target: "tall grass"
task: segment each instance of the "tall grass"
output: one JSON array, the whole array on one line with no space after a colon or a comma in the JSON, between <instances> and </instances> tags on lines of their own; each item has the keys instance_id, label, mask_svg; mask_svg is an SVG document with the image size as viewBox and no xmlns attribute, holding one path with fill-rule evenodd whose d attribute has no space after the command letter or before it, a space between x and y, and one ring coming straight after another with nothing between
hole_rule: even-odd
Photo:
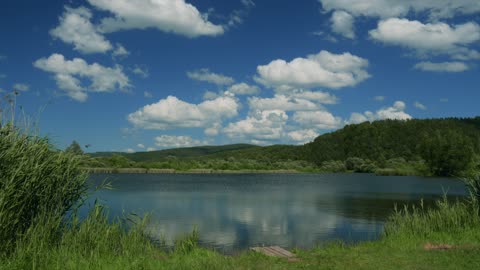
<instances>
[{"instance_id":1,"label":"tall grass","mask_svg":"<svg viewBox=\"0 0 480 270\"><path fill-rule=\"evenodd\" d=\"M446 195L442 199L437 201L435 207L426 209L423 205L423 200L419 206L404 206L400 208L395 207L395 211L389 218L385 226L384 232L385 236L400 235L408 235L414 237L425 237L436 233L455 234L470 230L478 230L480 227L480 218L479 197L480 179L478 175L463 179L469 192L470 196L462 199L458 199L454 202L448 201Z\"/></svg>"},{"instance_id":2,"label":"tall grass","mask_svg":"<svg viewBox=\"0 0 480 270\"><path fill-rule=\"evenodd\" d=\"M0 251L7 251L12 248L19 236L23 235L34 222L59 221L87 192L87 174L79 168L80 158L68 153L53 150L51 145L47 139L22 132L10 125L0 127L0 242L1 240Z\"/></svg>"}]
</instances>

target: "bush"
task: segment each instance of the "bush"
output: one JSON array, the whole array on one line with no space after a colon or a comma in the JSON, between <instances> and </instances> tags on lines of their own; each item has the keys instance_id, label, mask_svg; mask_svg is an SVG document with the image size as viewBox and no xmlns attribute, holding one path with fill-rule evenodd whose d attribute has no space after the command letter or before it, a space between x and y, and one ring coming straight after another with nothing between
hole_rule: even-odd
<instances>
[{"instance_id":1,"label":"bush","mask_svg":"<svg viewBox=\"0 0 480 270\"><path fill-rule=\"evenodd\" d=\"M9 251L14 245L19 236L25 233L32 223L48 220L55 220L60 222L62 217L87 193L87 174L80 169L80 158L71 153L62 152L53 150L47 139L29 135L16 129L9 125L0 127L0 244L0 251Z\"/></svg>"}]
</instances>

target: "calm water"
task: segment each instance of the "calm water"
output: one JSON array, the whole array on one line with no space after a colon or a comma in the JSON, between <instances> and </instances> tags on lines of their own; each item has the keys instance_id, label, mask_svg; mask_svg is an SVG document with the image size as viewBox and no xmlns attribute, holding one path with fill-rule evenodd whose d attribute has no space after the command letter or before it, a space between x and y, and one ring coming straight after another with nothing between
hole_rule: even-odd
<instances>
[{"instance_id":1,"label":"calm water","mask_svg":"<svg viewBox=\"0 0 480 270\"><path fill-rule=\"evenodd\" d=\"M440 178L402 177L383 177L364 174L332 174L258 175L253 174L239 175L173 175L124 174L122 175L96 175L91 178L95 184L108 177L115 189L97 193L96 197L109 206L110 214L120 216L124 213L151 213L152 219L149 230L153 237L163 238L169 244L180 235L191 232L194 227L198 227L202 244L226 252L230 252L258 245L277 245L287 248L299 247L309 248L329 240L338 239L349 241L371 240L377 238L382 231L385 219L393 209L395 204L417 203L423 197L427 205L447 191L450 196L461 196L466 193L462 182Z\"/></svg>"}]
</instances>

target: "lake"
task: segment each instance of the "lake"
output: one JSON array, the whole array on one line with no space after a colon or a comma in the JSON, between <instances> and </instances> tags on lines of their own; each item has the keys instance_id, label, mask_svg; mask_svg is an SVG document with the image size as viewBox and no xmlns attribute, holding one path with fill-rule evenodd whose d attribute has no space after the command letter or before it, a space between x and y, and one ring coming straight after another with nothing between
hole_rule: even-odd
<instances>
[{"instance_id":1,"label":"lake","mask_svg":"<svg viewBox=\"0 0 480 270\"><path fill-rule=\"evenodd\" d=\"M328 241L340 239L349 242L377 239L382 232L386 217L393 211L395 203L399 205L418 203L422 197L426 205L430 205L446 192L452 197L465 196L465 189L462 182L450 179L437 178L378 176L367 174L196 174L127 174L105 175L99 174L91 176L91 180L95 185L107 178L111 181L115 189L98 191L89 201L90 205L94 198L109 206L109 213L113 216L121 216L125 213L151 214L151 222L147 229L154 238L163 239L170 245L178 236L191 232L195 226L199 232L202 245L227 253L234 252L258 245L277 245L287 248L310 248Z\"/></svg>"}]
</instances>

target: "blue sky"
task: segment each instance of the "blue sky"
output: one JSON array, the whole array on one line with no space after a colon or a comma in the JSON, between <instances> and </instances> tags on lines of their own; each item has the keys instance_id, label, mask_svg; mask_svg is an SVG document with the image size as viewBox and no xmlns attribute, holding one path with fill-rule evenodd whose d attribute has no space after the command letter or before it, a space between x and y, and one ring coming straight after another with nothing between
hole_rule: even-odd
<instances>
[{"instance_id":1,"label":"blue sky","mask_svg":"<svg viewBox=\"0 0 480 270\"><path fill-rule=\"evenodd\" d=\"M2 96L14 89L19 90L18 103L35 121L43 134L48 135L59 149L67 146L72 140L91 145L90 151L139 151L210 144L251 143L262 145L279 144L300 144L310 141L320 134L340 128L347 124L382 119L399 119L445 117L469 117L478 115L480 42L480 2L476 0L427 0L423 1L377 0L306 0L302 1L220 0L145 0L132 1L120 0L48 1L2 0L0 11L0 90Z\"/></svg>"}]
</instances>

